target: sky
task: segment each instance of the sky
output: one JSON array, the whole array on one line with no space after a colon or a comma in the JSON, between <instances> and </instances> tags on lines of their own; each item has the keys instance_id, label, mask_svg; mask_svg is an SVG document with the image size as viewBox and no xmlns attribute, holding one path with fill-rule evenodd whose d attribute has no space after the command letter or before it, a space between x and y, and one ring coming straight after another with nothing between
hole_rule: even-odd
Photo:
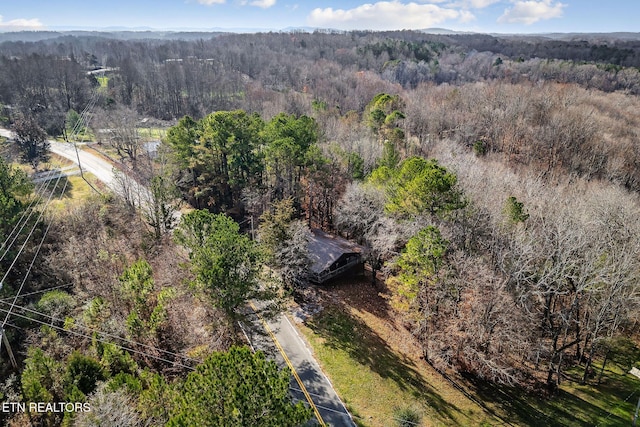
<instances>
[{"instance_id":1,"label":"sky","mask_svg":"<svg viewBox=\"0 0 640 427\"><path fill-rule=\"evenodd\" d=\"M607 32L640 32L640 0L388 0L384 1L348 0L315 1L307 0L40 0L0 0L0 31L89 29L93 30L108 29L204 30L221 29L244 31L280 30L306 27L343 30L388 30L442 28L458 31L490 33Z\"/></svg>"}]
</instances>

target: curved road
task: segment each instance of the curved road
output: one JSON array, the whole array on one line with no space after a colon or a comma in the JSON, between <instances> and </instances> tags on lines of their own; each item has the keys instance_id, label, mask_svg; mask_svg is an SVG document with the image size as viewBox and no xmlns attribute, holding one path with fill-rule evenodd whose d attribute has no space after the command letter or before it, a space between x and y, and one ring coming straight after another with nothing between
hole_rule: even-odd
<instances>
[{"instance_id":1,"label":"curved road","mask_svg":"<svg viewBox=\"0 0 640 427\"><path fill-rule=\"evenodd\" d=\"M75 163L81 165L82 170L92 173L99 180L112 190L115 190L115 176L112 164L106 160L89 152L79 149L77 151L72 143L63 143L50 140L50 151ZM80 160L78 163L78 156Z\"/></svg>"},{"instance_id":2,"label":"curved road","mask_svg":"<svg viewBox=\"0 0 640 427\"><path fill-rule=\"evenodd\" d=\"M97 179L107 186L110 190L124 198L134 206L143 209L147 214L151 214L152 198L151 194L147 188L141 185L131 177L125 174L119 174L118 180L115 173L116 169L113 163L100 156L85 150L79 149L77 151L73 143L48 140L51 152L69 160L80 167L82 171L89 172L94 175ZM13 138L13 133L5 129L0 129L0 136L8 138ZM176 218L179 219L180 213L176 211Z\"/></svg>"},{"instance_id":3,"label":"curved road","mask_svg":"<svg viewBox=\"0 0 640 427\"><path fill-rule=\"evenodd\" d=\"M248 316L252 321L245 330L252 347L263 351L281 366L288 365L295 373L291 383L290 389L294 399L304 401L311 399L315 408L316 417L320 425L339 427L355 427L354 421L328 379L322 371L307 345L286 315L282 314L273 319L264 319L257 310L252 309ZM77 164L79 158L82 169L91 173L113 191L120 192L115 177L113 164L103 158L83 150L76 151L72 143L62 143L50 140L50 151ZM12 132L0 128L0 136L13 138Z\"/></svg>"},{"instance_id":4,"label":"curved road","mask_svg":"<svg viewBox=\"0 0 640 427\"><path fill-rule=\"evenodd\" d=\"M90 172L106 185L113 190L114 188L115 177L113 171L113 165L107 161L100 157L82 150L78 150L78 155L76 155L76 151L72 143L65 143L49 140L50 147L50 151L75 163L78 164L78 156L83 170ZM13 138L13 133L5 129L0 129L0 136L8 138Z\"/></svg>"}]
</instances>

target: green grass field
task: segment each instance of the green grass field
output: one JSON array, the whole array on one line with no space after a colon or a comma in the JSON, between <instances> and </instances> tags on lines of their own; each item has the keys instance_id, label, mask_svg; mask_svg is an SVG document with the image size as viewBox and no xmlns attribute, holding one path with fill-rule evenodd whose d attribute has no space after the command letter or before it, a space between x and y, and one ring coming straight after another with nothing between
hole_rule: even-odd
<instances>
[{"instance_id":1,"label":"green grass field","mask_svg":"<svg viewBox=\"0 0 640 427\"><path fill-rule=\"evenodd\" d=\"M482 408L444 380L433 375L425 364L419 365L385 342L365 320L334 307L325 311L300 329L311 345L319 361L356 421L361 426L393 426L397 424L396 413L398 408L410 408L421 415L423 426L484 426L498 424L499 420L485 413Z\"/></svg>"},{"instance_id":2,"label":"green grass field","mask_svg":"<svg viewBox=\"0 0 640 427\"><path fill-rule=\"evenodd\" d=\"M109 87L108 86L109 77L104 76L100 76L96 78L98 82L101 90L105 90Z\"/></svg>"},{"instance_id":3,"label":"green grass field","mask_svg":"<svg viewBox=\"0 0 640 427\"><path fill-rule=\"evenodd\" d=\"M398 426L394 409L408 407L421 414L423 426L491 426L506 425L550 427L555 426L598 426L602 427L629 426L640 394L640 380L613 366L605 371L603 383L599 386L595 384L579 385L580 369L569 371L556 396L545 398L533 392L496 385L467 378L455 377L454 381L462 387L463 392L415 356L415 349L398 338L402 333L392 326L388 315L380 315L380 310L357 307L347 297L346 304L331 304L299 328L310 344L320 364L360 426Z\"/></svg>"},{"instance_id":4,"label":"green grass field","mask_svg":"<svg viewBox=\"0 0 640 427\"><path fill-rule=\"evenodd\" d=\"M166 134L167 129L163 128L138 128L138 133L140 137L144 140L161 140Z\"/></svg>"},{"instance_id":5,"label":"green grass field","mask_svg":"<svg viewBox=\"0 0 640 427\"><path fill-rule=\"evenodd\" d=\"M67 177L62 177L57 184L55 179L47 182L45 189L41 193L41 197L46 201L51 191L55 191L54 192L49 209L49 213L53 215L61 215L68 211L73 207L80 204L89 199L98 195L85 180L80 175L72 175ZM99 184L97 178L90 173L84 172L84 178L97 188Z\"/></svg>"}]
</instances>

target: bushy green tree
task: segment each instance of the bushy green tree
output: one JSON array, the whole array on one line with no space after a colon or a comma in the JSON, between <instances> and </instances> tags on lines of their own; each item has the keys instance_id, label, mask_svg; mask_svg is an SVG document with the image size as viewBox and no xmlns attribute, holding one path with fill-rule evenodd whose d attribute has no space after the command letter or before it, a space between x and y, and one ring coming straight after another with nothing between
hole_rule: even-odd
<instances>
[{"instance_id":1,"label":"bushy green tree","mask_svg":"<svg viewBox=\"0 0 640 427\"><path fill-rule=\"evenodd\" d=\"M272 206L272 211L268 211L263 214L260 219L260 226L258 232L258 237L261 244L264 249L268 262L271 263L275 262L275 258L279 248L289 237L288 232L288 228L295 217L295 210L294 203L292 198L286 198L279 201L275 201Z\"/></svg>"},{"instance_id":2,"label":"bushy green tree","mask_svg":"<svg viewBox=\"0 0 640 427\"><path fill-rule=\"evenodd\" d=\"M23 396L25 401L38 402L48 402L62 399L64 393L63 389L64 365L48 355L41 349L32 346L28 350L24 369L21 377Z\"/></svg>"},{"instance_id":3,"label":"bushy green tree","mask_svg":"<svg viewBox=\"0 0 640 427\"><path fill-rule=\"evenodd\" d=\"M72 109L67 112L65 123L65 130L67 134L71 134L76 133L74 134L84 133L85 129L81 115L77 112Z\"/></svg>"},{"instance_id":4,"label":"bushy green tree","mask_svg":"<svg viewBox=\"0 0 640 427\"><path fill-rule=\"evenodd\" d=\"M509 196L505 204L504 212L507 217L508 221L515 224L526 221L529 217L529 215L526 211L522 202L519 202L515 196Z\"/></svg>"},{"instance_id":5,"label":"bushy green tree","mask_svg":"<svg viewBox=\"0 0 640 427\"><path fill-rule=\"evenodd\" d=\"M65 316L76 304L74 297L68 293L60 290L55 290L44 293L36 305L36 309L41 312L48 314L54 317L61 318Z\"/></svg>"},{"instance_id":6,"label":"bushy green tree","mask_svg":"<svg viewBox=\"0 0 640 427\"><path fill-rule=\"evenodd\" d=\"M21 374L22 398L23 402L55 402L66 401L67 397L65 379L65 368L64 364L47 354L42 349L34 347L29 347L24 364L24 369ZM38 425L49 426L59 425L62 419L60 414L48 412L50 413L37 414L33 415L32 423L37 421Z\"/></svg>"},{"instance_id":7,"label":"bushy green tree","mask_svg":"<svg viewBox=\"0 0 640 427\"><path fill-rule=\"evenodd\" d=\"M197 122L187 116L180 120L178 124L169 130L164 141L173 149L175 163L183 173L179 180L180 190L198 207L207 207L215 211L224 211L234 208L240 204L242 189L248 186L258 186L262 177L263 164L261 156L263 120L256 114L249 114L241 110L234 111L222 111L210 114Z\"/></svg>"},{"instance_id":8,"label":"bushy green tree","mask_svg":"<svg viewBox=\"0 0 640 427\"><path fill-rule=\"evenodd\" d=\"M247 347L233 347L227 352L215 352L193 371L183 383L175 387L174 400L170 410L170 417L167 426L174 427L230 427L234 426L273 427L301 426L311 418L311 411L301 401L294 405L289 394L290 372L286 369L280 370L274 362L266 359L262 352L252 353Z\"/></svg>"},{"instance_id":9,"label":"bushy green tree","mask_svg":"<svg viewBox=\"0 0 640 427\"><path fill-rule=\"evenodd\" d=\"M95 390L98 382L105 380L107 376L99 362L93 358L84 355L78 352L74 352L69 358L67 362L65 378L66 390L67 396L78 395L77 390L83 396L87 396Z\"/></svg>"},{"instance_id":10,"label":"bushy green tree","mask_svg":"<svg viewBox=\"0 0 640 427\"><path fill-rule=\"evenodd\" d=\"M168 129L164 142L172 148L174 155L174 159L177 163L180 169L187 169L195 174L195 150L198 143L199 135L201 131L201 123L197 122L188 116L185 116L174 126Z\"/></svg>"},{"instance_id":11,"label":"bushy green tree","mask_svg":"<svg viewBox=\"0 0 640 427\"><path fill-rule=\"evenodd\" d=\"M313 160L311 154L316 155L311 148L315 146L318 139L319 128L314 119L304 115L299 117L282 113L269 120L264 129L263 134L265 142L265 164L267 175L267 182L274 199L278 200L292 196L298 205L301 195L300 181L304 168Z\"/></svg>"},{"instance_id":12,"label":"bushy green tree","mask_svg":"<svg viewBox=\"0 0 640 427\"><path fill-rule=\"evenodd\" d=\"M294 220L295 210L291 197L273 203L273 212L268 211L262 215L258 234L260 243L264 250L268 263L276 269L284 285L292 289L307 283L309 267L311 263L308 251L308 245L310 230L301 220Z\"/></svg>"},{"instance_id":13,"label":"bushy green tree","mask_svg":"<svg viewBox=\"0 0 640 427\"><path fill-rule=\"evenodd\" d=\"M25 172L11 166L2 158L0 160L0 235L7 236L15 223L22 214L24 207L22 201L23 197L32 192L32 187Z\"/></svg>"},{"instance_id":14,"label":"bushy green tree","mask_svg":"<svg viewBox=\"0 0 640 427\"><path fill-rule=\"evenodd\" d=\"M144 389L139 393L138 408L142 418L146 420L147 425L165 425L168 421L176 401L178 398L176 388L166 381L162 375L144 370L141 374L140 379Z\"/></svg>"},{"instance_id":15,"label":"bushy green tree","mask_svg":"<svg viewBox=\"0 0 640 427\"><path fill-rule=\"evenodd\" d=\"M466 205L462 194L457 185L457 177L439 164L435 159L428 160L418 157L413 157L403 161L396 169L385 165L374 170L369 180L372 184L384 189L387 195L387 202L385 208L388 213L401 217L408 217L423 214L443 216Z\"/></svg>"},{"instance_id":16,"label":"bushy green tree","mask_svg":"<svg viewBox=\"0 0 640 427\"><path fill-rule=\"evenodd\" d=\"M144 260L139 260L126 269L119 278L121 285L120 290L124 300L129 305L129 313L126 320L127 328L130 334L135 337L154 337L166 319L166 303L176 292L171 288L167 288L157 291L155 287L151 266Z\"/></svg>"},{"instance_id":17,"label":"bushy green tree","mask_svg":"<svg viewBox=\"0 0 640 427\"><path fill-rule=\"evenodd\" d=\"M208 192L209 204L213 204L223 211L239 204L242 189L248 186L257 185L260 181L263 167L260 150L262 143L260 132L264 126L262 119L256 114L249 115L243 110L215 112L202 119L201 132L196 152L201 171L200 181L203 189ZM203 186L208 185L208 189Z\"/></svg>"},{"instance_id":18,"label":"bushy green tree","mask_svg":"<svg viewBox=\"0 0 640 427\"><path fill-rule=\"evenodd\" d=\"M397 307L407 312L420 308L415 306L416 299L423 288L429 285L441 267L448 247L448 242L442 238L439 228L430 226L423 229L409 240L396 262L397 273L389 282L390 286L394 291L393 299Z\"/></svg>"},{"instance_id":19,"label":"bushy green tree","mask_svg":"<svg viewBox=\"0 0 640 427\"><path fill-rule=\"evenodd\" d=\"M138 367L131 354L123 350L119 347L112 343L95 341L95 351L100 359L100 363L104 370L111 376L118 375L129 375L135 373Z\"/></svg>"},{"instance_id":20,"label":"bushy green tree","mask_svg":"<svg viewBox=\"0 0 640 427\"><path fill-rule=\"evenodd\" d=\"M377 135L380 142L388 142L394 145L398 145L404 140L405 134L401 127L402 120L406 117L402 111L403 107L402 101L398 95L392 95L385 93L380 93L375 96L365 109L365 116L371 130Z\"/></svg>"},{"instance_id":21,"label":"bushy green tree","mask_svg":"<svg viewBox=\"0 0 640 427\"><path fill-rule=\"evenodd\" d=\"M259 295L258 276L261 264L261 254L254 242L249 239L246 235L240 234L238 224L229 217L223 214L214 214L200 210L195 210L183 216L182 220L175 232L175 236L178 243L186 247L190 252L191 267L196 278L194 284L205 292L211 299L215 306L224 310L230 318L235 318L235 310L250 299Z\"/></svg>"}]
</instances>

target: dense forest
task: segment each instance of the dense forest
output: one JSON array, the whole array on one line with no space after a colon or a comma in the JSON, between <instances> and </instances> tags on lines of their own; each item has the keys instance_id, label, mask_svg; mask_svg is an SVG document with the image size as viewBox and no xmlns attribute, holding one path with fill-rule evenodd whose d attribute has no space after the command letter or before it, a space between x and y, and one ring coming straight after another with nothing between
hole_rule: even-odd
<instances>
[{"instance_id":1,"label":"dense forest","mask_svg":"<svg viewBox=\"0 0 640 427\"><path fill-rule=\"evenodd\" d=\"M122 177L119 194L97 197L61 216L31 215L38 210L33 187L22 170L3 162L0 170L3 249L23 220L44 243L25 245L25 253L42 256L29 277L13 327L5 329L21 365L16 369L3 359L1 395L7 401L88 401L101 410L90 415L39 415L39 425L87 425L108 419L109 407L127 407L111 425L196 425L216 413L194 408L198 387L210 387L245 412L224 407L208 425L226 425L231 416L237 425L299 425L311 416L304 406L287 400L288 373L244 349L238 325L244 303L253 298L274 302L274 311L288 296L303 297L309 263L306 243L312 227L341 235L363 246L373 285L371 292L383 294L419 345L424 361L437 369L554 397L568 370L579 370L582 384L596 381L595 360L604 368L608 360L630 369L640 358L640 42L616 37L560 38L428 34L421 32L297 32L256 34L208 34L120 35L97 33L37 34L0 42L0 123L16 132L21 157L37 169L46 137L88 137L119 158ZM5 276L2 297L10 298L24 288L20 281L32 269L11 244L0 260ZM263 406L232 391L241 381L231 374L233 364L241 366L243 378L273 384ZM161 143L152 157L144 147L149 128L160 129ZM128 184L126 173L149 189L149 202L136 204L137 190ZM30 423L24 414L5 421L17 426ZM223 403L203 400L200 407L223 407ZM259 424L251 414L272 413ZM176 217L179 204L194 210Z\"/></svg>"}]
</instances>

